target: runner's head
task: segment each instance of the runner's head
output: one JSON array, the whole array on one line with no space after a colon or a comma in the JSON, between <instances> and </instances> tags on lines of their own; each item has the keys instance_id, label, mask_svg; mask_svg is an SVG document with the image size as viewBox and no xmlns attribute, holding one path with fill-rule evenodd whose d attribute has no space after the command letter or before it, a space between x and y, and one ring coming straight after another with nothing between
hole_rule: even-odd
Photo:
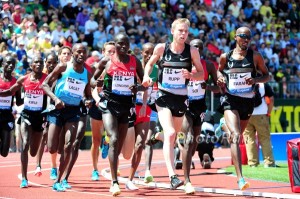
<instances>
[{"instance_id":1,"label":"runner's head","mask_svg":"<svg viewBox=\"0 0 300 199\"><path fill-rule=\"evenodd\" d=\"M128 54L129 46L130 48L129 41L129 37L124 33L123 32L116 34L116 36L114 38L116 50L117 55L118 54L126 55Z\"/></svg>"},{"instance_id":2,"label":"runner's head","mask_svg":"<svg viewBox=\"0 0 300 199\"><path fill-rule=\"evenodd\" d=\"M76 43L73 47L72 49L73 61L76 63L80 64L84 64L85 60L86 62L87 56L87 50L86 46L81 43Z\"/></svg>"},{"instance_id":3,"label":"runner's head","mask_svg":"<svg viewBox=\"0 0 300 199\"><path fill-rule=\"evenodd\" d=\"M152 55L153 53L154 48L154 44L150 43L145 43L142 47L142 53L141 51L142 55L142 58L145 63L147 63Z\"/></svg>"},{"instance_id":4,"label":"runner's head","mask_svg":"<svg viewBox=\"0 0 300 199\"><path fill-rule=\"evenodd\" d=\"M184 44L188 36L190 24L190 21L188 19L184 18L178 18L172 23L171 28L171 32L173 36L173 41L178 42L176 43Z\"/></svg>"},{"instance_id":5,"label":"runner's head","mask_svg":"<svg viewBox=\"0 0 300 199\"><path fill-rule=\"evenodd\" d=\"M37 74L42 73L44 66L44 62L41 56L35 56L32 60L31 64L30 68L31 66L32 72L33 72Z\"/></svg>"},{"instance_id":6,"label":"runner's head","mask_svg":"<svg viewBox=\"0 0 300 199\"><path fill-rule=\"evenodd\" d=\"M58 52L58 56L59 62L64 63L66 63L71 60L72 55L72 51L70 47L66 46L64 46L60 48Z\"/></svg>"},{"instance_id":7,"label":"runner's head","mask_svg":"<svg viewBox=\"0 0 300 199\"><path fill-rule=\"evenodd\" d=\"M52 72L57 65L58 61L58 58L56 54L52 53L51 53L47 55L45 59L45 66L47 70L48 74Z\"/></svg>"},{"instance_id":8,"label":"runner's head","mask_svg":"<svg viewBox=\"0 0 300 199\"><path fill-rule=\"evenodd\" d=\"M115 43L114 41L110 41L105 43L104 43L102 51L102 53L105 57L106 56L110 57L111 55L115 54Z\"/></svg>"},{"instance_id":9,"label":"runner's head","mask_svg":"<svg viewBox=\"0 0 300 199\"><path fill-rule=\"evenodd\" d=\"M10 74L14 71L16 63L15 57L14 59L13 57L9 55L9 56L4 57L3 60L2 64L3 68L3 72L6 73L10 73Z\"/></svg>"},{"instance_id":10,"label":"runner's head","mask_svg":"<svg viewBox=\"0 0 300 199\"><path fill-rule=\"evenodd\" d=\"M235 37L236 42L236 46L238 47L243 51L247 50L250 42L251 40L252 35L251 30L247 27L241 27L237 29Z\"/></svg>"},{"instance_id":11,"label":"runner's head","mask_svg":"<svg viewBox=\"0 0 300 199\"><path fill-rule=\"evenodd\" d=\"M190 45L198 49L199 53L202 54L203 48L203 41L199 39L193 39L190 43Z\"/></svg>"}]
</instances>

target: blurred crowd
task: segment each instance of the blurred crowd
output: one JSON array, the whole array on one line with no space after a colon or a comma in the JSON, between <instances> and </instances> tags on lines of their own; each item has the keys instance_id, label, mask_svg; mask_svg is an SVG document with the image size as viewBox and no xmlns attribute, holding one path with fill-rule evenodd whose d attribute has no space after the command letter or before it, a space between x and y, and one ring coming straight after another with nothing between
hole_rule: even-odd
<instances>
[{"instance_id":1,"label":"blurred crowd","mask_svg":"<svg viewBox=\"0 0 300 199\"><path fill-rule=\"evenodd\" d=\"M15 56L18 60L15 72L16 77L23 75L30 70L29 64L33 57L39 54L43 56L53 51L57 52L62 45L71 47L75 43L83 43L89 48L90 56L87 64L92 64L101 58L101 50L105 42L113 40L115 34L123 31L127 33L130 38L130 48L133 54L140 58L141 46L147 42L157 43L172 40L170 25L175 18L188 18L191 22L189 39L199 38L204 41L205 47L203 57L212 61L217 67L219 55L232 49L235 44L234 35L237 28L241 26L248 26L252 32L252 38L250 48L257 50L262 54L272 76L270 83L274 90L276 97L293 98L300 98L300 0L199 0L97 0L1 0L0 41L0 55L5 56L9 53Z\"/></svg>"}]
</instances>

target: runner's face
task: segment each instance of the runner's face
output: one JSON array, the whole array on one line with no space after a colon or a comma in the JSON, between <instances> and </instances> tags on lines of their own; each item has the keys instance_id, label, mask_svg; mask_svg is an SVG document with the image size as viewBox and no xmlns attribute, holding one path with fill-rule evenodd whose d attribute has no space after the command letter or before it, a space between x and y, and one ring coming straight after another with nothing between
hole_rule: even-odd
<instances>
[{"instance_id":1,"label":"runner's face","mask_svg":"<svg viewBox=\"0 0 300 199\"><path fill-rule=\"evenodd\" d=\"M56 59L52 56L48 56L47 61L46 60L45 65L49 74L50 73L54 70L55 66L56 68L57 63Z\"/></svg>"},{"instance_id":2,"label":"runner's face","mask_svg":"<svg viewBox=\"0 0 300 199\"><path fill-rule=\"evenodd\" d=\"M236 34L235 39L238 46L243 50L247 50L250 42L251 40L251 32L247 29L243 29L239 30Z\"/></svg>"},{"instance_id":3,"label":"runner's face","mask_svg":"<svg viewBox=\"0 0 300 199\"><path fill-rule=\"evenodd\" d=\"M78 47L74 49L73 56L75 62L82 64L86 61L87 55L87 51L85 47L83 45L79 45Z\"/></svg>"},{"instance_id":4,"label":"runner's face","mask_svg":"<svg viewBox=\"0 0 300 199\"><path fill-rule=\"evenodd\" d=\"M153 53L154 48L151 46L147 46L143 48L142 54L143 60L146 60L144 61L148 62Z\"/></svg>"},{"instance_id":5,"label":"runner's face","mask_svg":"<svg viewBox=\"0 0 300 199\"><path fill-rule=\"evenodd\" d=\"M106 47L105 45L104 56L109 57L113 55L114 55L116 50L114 45L107 45Z\"/></svg>"},{"instance_id":6,"label":"runner's face","mask_svg":"<svg viewBox=\"0 0 300 199\"><path fill-rule=\"evenodd\" d=\"M201 54L203 50L203 44L202 46L200 42L192 42L190 45L196 48L197 48L197 49L199 52Z\"/></svg>"},{"instance_id":7,"label":"runner's face","mask_svg":"<svg viewBox=\"0 0 300 199\"><path fill-rule=\"evenodd\" d=\"M7 57L5 62L4 60L3 63L3 71L8 73L12 73L14 71L15 67L15 59L11 57Z\"/></svg>"},{"instance_id":8,"label":"runner's face","mask_svg":"<svg viewBox=\"0 0 300 199\"><path fill-rule=\"evenodd\" d=\"M116 46L115 44L116 50L116 52L119 54L127 54L129 49L129 41L128 37L122 36L120 36L116 41Z\"/></svg>"},{"instance_id":9,"label":"runner's face","mask_svg":"<svg viewBox=\"0 0 300 199\"><path fill-rule=\"evenodd\" d=\"M31 68L33 72L38 73L42 73L43 67L44 66L43 63L44 63L41 57L35 57L32 61L32 63Z\"/></svg>"},{"instance_id":10,"label":"runner's face","mask_svg":"<svg viewBox=\"0 0 300 199\"><path fill-rule=\"evenodd\" d=\"M65 63L71 60L71 51L69 49L65 48L65 50L64 48L59 56L59 58L60 62Z\"/></svg>"},{"instance_id":11,"label":"runner's face","mask_svg":"<svg viewBox=\"0 0 300 199\"><path fill-rule=\"evenodd\" d=\"M186 40L188 36L189 31L188 30L188 25L184 23L180 23L176 25L171 31L173 35L174 41L182 44L185 43Z\"/></svg>"}]
</instances>

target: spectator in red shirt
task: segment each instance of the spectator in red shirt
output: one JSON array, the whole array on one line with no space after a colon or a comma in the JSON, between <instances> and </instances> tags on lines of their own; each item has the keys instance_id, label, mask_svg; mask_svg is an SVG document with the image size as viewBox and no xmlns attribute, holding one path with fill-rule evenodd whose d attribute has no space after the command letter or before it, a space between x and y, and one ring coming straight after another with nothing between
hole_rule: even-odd
<instances>
[{"instance_id":1,"label":"spectator in red shirt","mask_svg":"<svg viewBox=\"0 0 300 199\"><path fill-rule=\"evenodd\" d=\"M93 74L92 71L92 65L95 63L99 62L100 58L101 58L101 54L97 51L93 51L90 57L88 58L87 59L85 63L86 67L87 70L92 74Z\"/></svg>"}]
</instances>

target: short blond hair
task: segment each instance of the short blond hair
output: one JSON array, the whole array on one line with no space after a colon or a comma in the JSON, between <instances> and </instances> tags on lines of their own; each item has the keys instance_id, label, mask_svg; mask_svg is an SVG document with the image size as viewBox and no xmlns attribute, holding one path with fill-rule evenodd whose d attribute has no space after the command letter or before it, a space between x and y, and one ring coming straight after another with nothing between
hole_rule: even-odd
<instances>
[{"instance_id":1,"label":"short blond hair","mask_svg":"<svg viewBox=\"0 0 300 199\"><path fill-rule=\"evenodd\" d=\"M185 23L189 28L190 26L190 21L186 18L179 18L175 20L174 21L171 26L171 29L175 29L176 25L178 24Z\"/></svg>"}]
</instances>

